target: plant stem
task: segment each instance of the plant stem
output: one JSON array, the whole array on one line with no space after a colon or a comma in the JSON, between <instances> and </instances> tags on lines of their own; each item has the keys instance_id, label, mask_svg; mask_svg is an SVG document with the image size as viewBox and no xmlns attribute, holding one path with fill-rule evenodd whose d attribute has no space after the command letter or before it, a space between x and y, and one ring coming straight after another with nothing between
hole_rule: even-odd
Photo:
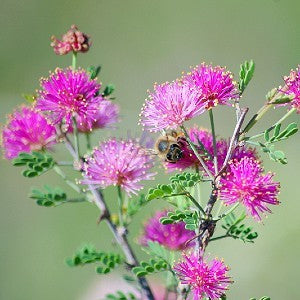
<instances>
[{"instance_id":1,"label":"plant stem","mask_svg":"<svg viewBox=\"0 0 300 300\"><path fill-rule=\"evenodd\" d=\"M289 110L282 118L272 125L269 129L271 130L277 125L281 123L296 111L296 108L293 108ZM249 139L255 139L260 137L264 135L264 132L261 133L250 137Z\"/></svg>"},{"instance_id":2,"label":"plant stem","mask_svg":"<svg viewBox=\"0 0 300 300\"><path fill-rule=\"evenodd\" d=\"M225 238L229 237L229 235L225 234L227 235L217 236L219 237L210 238L209 242L214 241Z\"/></svg>"},{"instance_id":3,"label":"plant stem","mask_svg":"<svg viewBox=\"0 0 300 300\"><path fill-rule=\"evenodd\" d=\"M80 159L79 145L78 136L78 131L77 124L75 116L74 115L72 119L73 121L73 129L74 141L74 145L76 156L77 161L81 160Z\"/></svg>"},{"instance_id":4,"label":"plant stem","mask_svg":"<svg viewBox=\"0 0 300 300\"><path fill-rule=\"evenodd\" d=\"M78 193L81 193L81 190L78 185L77 185L73 182L69 180L65 174L61 169L59 166L55 165L54 165L53 169L57 174L61 176L66 183L67 184Z\"/></svg>"},{"instance_id":5,"label":"plant stem","mask_svg":"<svg viewBox=\"0 0 300 300\"><path fill-rule=\"evenodd\" d=\"M238 207L240 203L239 202L237 203L233 206L226 212L223 214L217 217L219 218L216 220L220 220L225 217L231 213Z\"/></svg>"},{"instance_id":6,"label":"plant stem","mask_svg":"<svg viewBox=\"0 0 300 300\"><path fill-rule=\"evenodd\" d=\"M91 137L89 132L88 132L85 134L86 136L87 149L90 150L88 151L92 150L91 141Z\"/></svg>"},{"instance_id":7,"label":"plant stem","mask_svg":"<svg viewBox=\"0 0 300 300\"><path fill-rule=\"evenodd\" d=\"M213 147L214 157L213 159L214 163L215 175L218 174L218 169L217 152L217 148L216 137L214 121L213 112L211 108L209 111L209 113L210 123L212 132L213 140Z\"/></svg>"},{"instance_id":8,"label":"plant stem","mask_svg":"<svg viewBox=\"0 0 300 300\"><path fill-rule=\"evenodd\" d=\"M76 69L77 59L77 52L74 52L73 50L72 57L72 68L75 72Z\"/></svg>"},{"instance_id":9,"label":"plant stem","mask_svg":"<svg viewBox=\"0 0 300 300\"><path fill-rule=\"evenodd\" d=\"M124 227L123 212L123 202L122 191L120 185L117 185L118 200L119 212L119 219L120 227Z\"/></svg>"},{"instance_id":10,"label":"plant stem","mask_svg":"<svg viewBox=\"0 0 300 300\"><path fill-rule=\"evenodd\" d=\"M138 266L139 264L137 259L127 239L126 233L123 231L119 231L115 224L111 221L109 209L108 208L102 194L100 190L96 190L89 184L89 188L93 195L95 203L101 212L101 219L105 221L112 232L116 240L123 252L126 258L128 264L132 267ZM144 295L145 295L145 299L154 300L154 297L147 281L145 277L138 277L139 283Z\"/></svg>"},{"instance_id":11,"label":"plant stem","mask_svg":"<svg viewBox=\"0 0 300 300\"><path fill-rule=\"evenodd\" d=\"M184 126L182 124L181 128L183 131L185 135L185 137L189 145L198 159L200 163L204 169L205 171L212 181L214 180L214 177L206 165L204 161L198 152L192 141L191 141L189 136Z\"/></svg>"},{"instance_id":12,"label":"plant stem","mask_svg":"<svg viewBox=\"0 0 300 300\"><path fill-rule=\"evenodd\" d=\"M193 198L191 194L187 192L187 193L184 194L192 201L192 202L199 210L203 215L205 215L205 211L204 210L201 206L196 200L197 199Z\"/></svg>"}]
</instances>

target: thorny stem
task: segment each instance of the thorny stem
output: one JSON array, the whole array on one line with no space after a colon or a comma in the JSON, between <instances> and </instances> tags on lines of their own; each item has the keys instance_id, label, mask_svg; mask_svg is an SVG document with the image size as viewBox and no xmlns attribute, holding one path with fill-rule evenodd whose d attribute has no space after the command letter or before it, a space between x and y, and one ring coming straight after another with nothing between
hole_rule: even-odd
<instances>
[{"instance_id":1,"label":"thorny stem","mask_svg":"<svg viewBox=\"0 0 300 300\"><path fill-rule=\"evenodd\" d=\"M205 171L212 181L214 180L214 177L206 165L204 161L198 152L192 141L191 141L189 136L184 126L182 124L181 128L183 131L185 135L185 137L189 145L193 151L197 158L201 164Z\"/></svg>"},{"instance_id":2,"label":"thorny stem","mask_svg":"<svg viewBox=\"0 0 300 300\"><path fill-rule=\"evenodd\" d=\"M119 230L116 226L111 220L110 213L102 194L100 190L96 190L89 184L89 188L93 195L95 203L101 212L101 219L105 221L112 232L116 240L123 252L126 258L128 264L132 267L138 266L138 261L128 241L126 233L124 230ZM154 300L154 297L147 281L145 277L138 277L138 281L147 300Z\"/></svg>"},{"instance_id":3,"label":"thorny stem","mask_svg":"<svg viewBox=\"0 0 300 300\"><path fill-rule=\"evenodd\" d=\"M218 172L218 168L217 153L217 148L216 137L214 121L213 112L211 108L209 111L209 115L211 128L213 140L213 148L214 156L213 160L214 164L215 174L219 173Z\"/></svg>"},{"instance_id":4,"label":"thorny stem","mask_svg":"<svg viewBox=\"0 0 300 300\"><path fill-rule=\"evenodd\" d=\"M282 118L272 125L269 129L274 129L276 125L280 124L281 123L296 111L296 108L293 108L289 110ZM260 137L264 135L264 132L261 133L250 137L249 139L255 139Z\"/></svg>"}]
</instances>

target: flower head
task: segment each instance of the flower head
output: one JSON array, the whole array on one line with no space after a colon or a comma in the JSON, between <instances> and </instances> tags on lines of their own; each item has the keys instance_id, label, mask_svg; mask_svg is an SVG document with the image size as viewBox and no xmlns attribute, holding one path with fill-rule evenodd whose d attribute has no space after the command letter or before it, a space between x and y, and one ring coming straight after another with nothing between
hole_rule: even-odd
<instances>
[{"instance_id":1,"label":"flower head","mask_svg":"<svg viewBox=\"0 0 300 300\"><path fill-rule=\"evenodd\" d=\"M97 147L94 150L91 156L86 157L86 162L84 166L84 175L85 179L81 183L87 184L98 185L103 188L112 185L119 185L126 191L128 195L134 194L143 187L142 186L139 181L153 179L154 173L149 172L153 165L152 159L145 152L135 141L131 140L126 141L122 140L111 139L102 143Z\"/></svg>"},{"instance_id":2,"label":"flower head","mask_svg":"<svg viewBox=\"0 0 300 300\"><path fill-rule=\"evenodd\" d=\"M144 226L144 233L140 240L142 245L147 245L147 241L155 241L162 245L171 250L181 250L186 249L186 242L191 239L196 235L193 231L185 229L185 222L177 222L179 223L165 225L161 224L159 220L163 217L167 215L167 211L163 211L159 211L150 219L148 221ZM188 246L194 245L191 242Z\"/></svg>"},{"instance_id":3,"label":"flower head","mask_svg":"<svg viewBox=\"0 0 300 300\"><path fill-rule=\"evenodd\" d=\"M143 107L141 115L141 124L146 127L151 131L157 132L164 129L175 129L186 121L189 120L203 112L203 108L201 105L197 92L185 84L178 82L173 82L154 86L154 92L152 92Z\"/></svg>"},{"instance_id":4,"label":"flower head","mask_svg":"<svg viewBox=\"0 0 300 300\"><path fill-rule=\"evenodd\" d=\"M260 213L271 212L268 205L278 205L279 201L277 200L280 184L272 180L273 175L272 173L262 174L262 169L259 162L253 158L245 156L240 160L232 160L229 164L229 168L227 174L222 177L220 188L220 199L224 201L224 203L229 205L240 202L245 206L249 214L253 216L256 220L261 220Z\"/></svg>"},{"instance_id":5,"label":"flower head","mask_svg":"<svg viewBox=\"0 0 300 300\"><path fill-rule=\"evenodd\" d=\"M37 151L47 149L55 143L56 137L56 131L53 125L48 122L42 114L30 107L23 106L18 110L16 110L13 114L9 116L8 123L4 127L2 133L2 142L5 153L5 157L8 159L12 159L18 156L22 152L26 152Z\"/></svg>"},{"instance_id":6,"label":"flower head","mask_svg":"<svg viewBox=\"0 0 300 300\"><path fill-rule=\"evenodd\" d=\"M226 291L230 283L232 282L227 274L229 268L225 265L223 261L218 259L214 259L208 263L203 258L193 254L188 255L184 253L183 258L185 260L175 265L174 269L180 279L182 284L186 284L190 285L194 295L194 300L198 300L207 297L212 300L216 300L220 298Z\"/></svg>"},{"instance_id":7,"label":"flower head","mask_svg":"<svg viewBox=\"0 0 300 300\"><path fill-rule=\"evenodd\" d=\"M96 123L96 115L99 109L100 104L103 99L101 95L97 96L97 94L101 86L94 80L90 80L88 74L83 70L74 71L68 68L64 70L58 69L47 78L41 80L41 84L42 90L40 90L37 99L36 107L41 111L46 113L50 120L56 124L64 122L69 127L72 123L72 118L75 116L78 126L82 126L92 128L95 121Z\"/></svg>"},{"instance_id":8,"label":"flower head","mask_svg":"<svg viewBox=\"0 0 300 300\"><path fill-rule=\"evenodd\" d=\"M291 70L289 76L284 76L285 86L279 89L280 92L289 96L292 96L293 99L288 103L284 105L288 105L297 109L297 113L300 113L300 64L296 70Z\"/></svg>"},{"instance_id":9,"label":"flower head","mask_svg":"<svg viewBox=\"0 0 300 300\"><path fill-rule=\"evenodd\" d=\"M90 49L91 43L88 35L79 31L76 25L72 25L70 29L63 35L61 40L58 39L54 36L51 37L52 43L51 41L51 45L53 48L55 53L59 55L63 55L67 54L72 51L75 52L86 52Z\"/></svg>"},{"instance_id":10,"label":"flower head","mask_svg":"<svg viewBox=\"0 0 300 300\"><path fill-rule=\"evenodd\" d=\"M92 129L111 128L114 124L118 122L119 110L119 109L118 105L108 100L104 100L99 103L98 110L95 112L94 116L90 116L84 119L83 118L81 122L78 122L78 130L81 132L88 132L92 130Z\"/></svg>"},{"instance_id":11,"label":"flower head","mask_svg":"<svg viewBox=\"0 0 300 300\"><path fill-rule=\"evenodd\" d=\"M197 66L189 73L182 78L183 82L187 82L188 83L199 92L199 96L201 104L203 105L205 109L209 109L218 105L230 105L229 100L239 98L239 92L236 84L233 80L232 73L223 68L219 66L214 66L203 63L201 65Z\"/></svg>"}]
</instances>

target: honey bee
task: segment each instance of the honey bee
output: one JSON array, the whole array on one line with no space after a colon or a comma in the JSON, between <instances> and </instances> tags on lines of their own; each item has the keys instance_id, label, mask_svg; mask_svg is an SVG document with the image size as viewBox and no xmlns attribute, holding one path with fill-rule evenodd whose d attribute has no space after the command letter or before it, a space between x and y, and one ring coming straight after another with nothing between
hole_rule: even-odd
<instances>
[{"instance_id":1,"label":"honey bee","mask_svg":"<svg viewBox=\"0 0 300 300\"><path fill-rule=\"evenodd\" d=\"M182 148L186 142L184 135L182 132L171 131L171 132L161 136L158 138L154 146L154 148L158 156L166 162L172 163L176 163L178 161L182 158L184 154L183 153Z\"/></svg>"}]
</instances>

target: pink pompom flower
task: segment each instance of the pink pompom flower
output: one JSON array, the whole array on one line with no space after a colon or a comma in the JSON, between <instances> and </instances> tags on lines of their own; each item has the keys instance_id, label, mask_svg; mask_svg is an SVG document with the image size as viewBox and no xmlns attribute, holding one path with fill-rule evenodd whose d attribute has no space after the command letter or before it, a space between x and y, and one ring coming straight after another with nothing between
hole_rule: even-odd
<instances>
[{"instance_id":1,"label":"pink pompom flower","mask_svg":"<svg viewBox=\"0 0 300 300\"><path fill-rule=\"evenodd\" d=\"M187 241L191 239L195 236L195 232L185 229L185 222L179 222L177 223L164 225L160 223L159 219L167 215L167 211L163 211L159 211L151 218L147 222L144 226L144 232L140 240L141 244L146 246L149 241L155 241L167 248L171 250L182 250L191 245L192 247L193 243L186 244Z\"/></svg>"},{"instance_id":2,"label":"pink pompom flower","mask_svg":"<svg viewBox=\"0 0 300 300\"><path fill-rule=\"evenodd\" d=\"M192 71L185 75L182 79L183 82L187 82L189 84L198 91L200 101L206 110L219 105L231 105L229 100L239 98L239 91L236 83L233 79L233 74L224 68L219 66L212 67L214 66L203 63L200 65L195 67Z\"/></svg>"},{"instance_id":3,"label":"pink pompom flower","mask_svg":"<svg viewBox=\"0 0 300 300\"><path fill-rule=\"evenodd\" d=\"M262 169L259 162L253 158L245 156L240 160L232 160L229 164L228 172L221 178L219 192L220 199L224 201L225 204L229 205L241 202L246 208L248 213L253 216L256 220L260 221L261 219L260 213L267 212L272 213L268 205L278 205L279 203L278 198L277 200L280 185L279 182L274 182L273 179L274 174L271 173L263 174Z\"/></svg>"},{"instance_id":4,"label":"pink pompom flower","mask_svg":"<svg viewBox=\"0 0 300 300\"><path fill-rule=\"evenodd\" d=\"M113 185L117 185L126 191L128 195L137 194L137 191L143 187L140 182L144 180L151 180L155 174L151 170L153 163L152 159L138 143L132 140L117 140L113 138L107 141L100 143L98 147L96 147L91 155L85 158L86 163L84 165L84 175L85 179L81 181L84 184L89 184L98 186L102 188Z\"/></svg>"},{"instance_id":5,"label":"pink pompom flower","mask_svg":"<svg viewBox=\"0 0 300 300\"><path fill-rule=\"evenodd\" d=\"M146 101L142 110L140 123L148 129L149 131L156 132L166 129L175 129L186 121L191 119L200 114L204 111L204 107L201 104L201 100L199 99L198 92L194 90L189 86L178 81L170 83L166 83L154 86L154 90Z\"/></svg>"},{"instance_id":6,"label":"pink pompom flower","mask_svg":"<svg viewBox=\"0 0 300 300\"><path fill-rule=\"evenodd\" d=\"M92 128L94 123L97 121L96 116L103 98L98 92L101 86L96 80L90 80L89 75L83 70L78 70L74 71L69 68L63 70L58 68L54 73L50 74L49 78L41 79L41 84L42 90L40 90L37 98L36 107L41 111L46 114L49 119L55 124L60 124L65 123L68 130L70 125L72 125L72 118L74 117L79 127L83 126L88 128Z\"/></svg>"},{"instance_id":7,"label":"pink pompom flower","mask_svg":"<svg viewBox=\"0 0 300 300\"><path fill-rule=\"evenodd\" d=\"M51 37L52 42L51 43L52 48L53 46L54 52L58 55L63 55L67 54L72 51L75 52L87 52L89 49L91 45L90 39L88 35L78 30L77 26L76 25L72 25L70 29L63 35L61 40L58 39L54 36Z\"/></svg>"},{"instance_id":8,"label":"pink pompom flower","mask_svg":"<svg viewBox=\"0 0 300 300\"><path fill-rule=\"evenodd\" d=\"M230 278L227 274L229 268L225 265L223 261L216 258L209 262L206 262L203 258L198 256L195 254L183 254L183 261L175 265L174 269L178 276L182 284L187 284L191 286L192 291L194 295L194 300L198 300L207 297L212 300L217 300L227 291L228 287L232 282Z\"/></svg>"},{"instance_id":9,"label":"pink pompom flower","mask_svg":"<svg viewBox=\"0 0 300 300\"><path fill-rule=\"evenodd\" d=\"M290 74L289 75L284 77L285 85L281 88L279 88L279 91L284 94L288 96L292 96L292 101L286 104L292 108L296 108L298 115L300 112L300 66L295 70L291 70Z\"/></svg>"},{"instance_id":10,"label":"pink pompom flower","mask_svg":"<svg viewBox=\"0 0 300 300\"><path fill-rule=\"evenodd\" d=\"M30 107L23 106L18 110L16 110L13 114L9 116L7 124L4 127L2 133L2 143L4 150L5 157L8 159L12 159L18 156L22 152L30 153L32 151L36 151L48 149L56 142L56 131L54 126L50 124L42 114Z\"/></svg>"},{"instance_id":11,"label":"pink pompom flower","mask_svg":"<svg viewBox=\"0 0 300 300\"><path fill-rule=\"evenodd\" d=\"M119 120L119 106L116 104L108 100L104 100L99 103L98 110L96 111L94 116L89 121L87 118L82 120L81 122L78 122L78 130L81 132L90 132L90 131L95 129L112 128ZM84 121L87 120L86 122Z\"/></svg>"}]
</instances>

